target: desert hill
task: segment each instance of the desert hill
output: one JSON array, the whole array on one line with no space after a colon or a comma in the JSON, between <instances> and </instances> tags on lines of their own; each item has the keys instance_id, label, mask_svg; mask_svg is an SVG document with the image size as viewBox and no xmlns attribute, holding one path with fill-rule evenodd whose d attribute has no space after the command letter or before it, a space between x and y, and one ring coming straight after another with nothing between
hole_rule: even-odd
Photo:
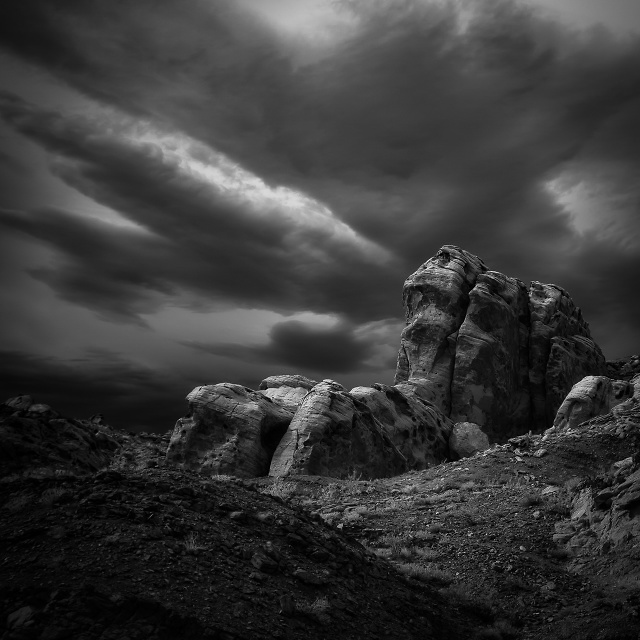
<instances>
[{"instance_id":1,"label":"desert hill","mask_svg":"<svg viewBox=\"0 0 640 640\"><path fill-rule=\"evenodd\" d=\"M227 382L197 388L188 396L188 415L163 435L114 430L100 414L87 419L69 418L25 395L0 403L0 640L56 640L317 638L637 640L640 625L640 357L606 363L578 309L561 287L533 283L529 289L516 280L489 270L478 257L448 245L406 280L404 294L407 325L401 337L395 384L345 389L333 380L318 382L299 376L271 376L256 391Z\"/></svg>"}]
</instances>

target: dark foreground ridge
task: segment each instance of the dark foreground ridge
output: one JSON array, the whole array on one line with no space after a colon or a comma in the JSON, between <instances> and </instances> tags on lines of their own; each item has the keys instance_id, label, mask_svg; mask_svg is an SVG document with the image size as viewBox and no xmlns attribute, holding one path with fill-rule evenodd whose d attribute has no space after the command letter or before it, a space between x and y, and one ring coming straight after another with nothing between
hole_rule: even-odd
<instances>
[{"instance_id":1,"label":"dark foreground ridge","mask_svg":"<svg viewBox=\"0 0 640 640\"><path fill-rule=\"evenodd\" d=\"M395 638L436 639L499 638L597 640L636 640L640 629L640 404L634 397L608 413L574 427L565 426L537 436L524 435L463 460L392 478L369 481L315 477L240 479L227 476L205 476L164 466L169 436L123 433L91 421L71 421L1 405L0 434L15 436L16 421L21 422L24 441L10 472L0 481L0 595L2 640L230 638ZM41 452L43 433L52 452L49 460L28 451ZM96 456L105 465L98 472L87 467ZM61 424L67 422L75 428L73 442ZM16 450L2 450L4 463Z\"/></svg>"}]
</instances>

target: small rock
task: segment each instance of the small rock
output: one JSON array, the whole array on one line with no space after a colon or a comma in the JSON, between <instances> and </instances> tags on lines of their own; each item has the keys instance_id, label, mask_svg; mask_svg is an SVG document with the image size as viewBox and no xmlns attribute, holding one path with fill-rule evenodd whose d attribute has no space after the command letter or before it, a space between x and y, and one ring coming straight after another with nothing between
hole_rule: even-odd
<instances>
[{"instance_id":1,"label":"small rock","mask_svg":"<svg viewBox=\"0 0 640 640\"><path fill-rule=\"evenodd\" d=\"M278 569L278 563L261 552L255 552L251 558L251 562L254 567L260 571L271 574L275 573Z\"/></svg>"},{"instance_id":2,"label":"small rock","mask_svg":"<svg viewBox=\"0 0 640 640\"><path fill-rule=\"evenodd\" d=\"M318 586L327 584L329 581L327 575L319 575L303 569L298 569L294 571L293 575L298 579L305 584Z\"/></svg>"},{"instance_id":3,"label":"small rock","mask_svg":"<svg viewBox=\"0 0 640 640\"><path fill-rule=\"evenodd\" d=\"M548 451L547 449L542 448L537 450L533 453L533 457L538 458L545 457L543 456L547 455Z\"/></svg>"},{"instance_id":4,"label":"small rock","mask_svg":"<svg viewBox=\"0 0 640 640\"><path fill-rule=\"evenodd\" d=\"M25 606L8 615L7 620L7 628L11 630L13 629L17 629L23 626L29 621L31 620L35 612L33 608L29 606Z\"/></svg>"},{"instance_id":5,"label":"small rock","mask_svg":"<svg viewBox=\"0 0 640 640\"><path fill-rule=\"evenodd\" d=\"M28 410L33 404L33 399L28 394L8 399L5 403L6 405L19 410Z\"/></svg>"},{"instance_id":6,"label":"small rock","mask_svg":"<svg viewBox=\"0 0 640 640\"><path fill-rule=\"evenodd\" d=\"M295 614L296 609L295 604L293 597L289 594L285 594L279 597L279 601L281 609L280 614L287 616L291 616Z\"/></svg>"}]
</instances>

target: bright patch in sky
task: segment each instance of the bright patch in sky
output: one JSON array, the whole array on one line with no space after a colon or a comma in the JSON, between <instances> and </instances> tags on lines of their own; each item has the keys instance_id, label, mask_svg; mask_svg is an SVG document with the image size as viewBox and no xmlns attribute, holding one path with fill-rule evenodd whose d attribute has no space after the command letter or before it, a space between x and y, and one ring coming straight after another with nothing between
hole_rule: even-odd
<instances>
[{"instance_id":1,"label":"bright patch in sky","mask_svg":"<svg viewBox=\"0 0 640 640\"><path fill-rule=\"evenodd\" d=\"M160 155L163 161L178 168L181 174L212 188L220 194L242 205L244 213L250 217L275 216L285 221L292 228L303 228L307 230L316 230L328 235L338 237L372 259L391 260L391 254L381 247L357 234L352 228L337 218L327 206L299 191L283 186L271 186L258 176L248 171L225 155L183 134L177 133L165 133L149 128L144 132L138 127L130 140L136 145L147 145L151 153Z\"/></svg>"},{"instance_id":2,"label":"bright patch in sky","mask_svg":"<svg viewBox=\"0 0 640 640\"><path fill-rule=\"evenodd\" d=\"M569 216L573 227L580 235L595 232L601 240L605 239L615 242L619 248L632 251L640 248L640 238L637 221L637 212L640 201L640 186L631 192L623 187L627 182L620 179L624 168L613 165L593 168L589 171L580 173L567 170L545 185L547 189Z\"/></svg>"},{"instance_id":3,"label":"bright patch in sky","mask_svg":"<svg viewBox=\"0 0 640 640\"><path fill-rule=\"evenodd\" d=\"M640 33L640 0L528 0L529 4L543 6L551 16L558 16L571 25L580 28L588 28L597 24L601 24L617 32L627 33L632 32Z\"/></svg>"}]
</instances>

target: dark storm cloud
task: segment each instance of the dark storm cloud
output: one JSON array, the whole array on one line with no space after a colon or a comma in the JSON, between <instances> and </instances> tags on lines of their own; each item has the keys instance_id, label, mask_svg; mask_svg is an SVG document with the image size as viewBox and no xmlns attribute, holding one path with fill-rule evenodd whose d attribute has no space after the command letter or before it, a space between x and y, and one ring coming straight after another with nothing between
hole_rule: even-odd
<instances>
[{"instance_id":1,"label":"dark storm cloud","mask_svg":"<svg viewBox=\"0 0 640 640\"><path fill-rule=\"evenodd\" d=\"M607 357L619 358L640 352L640 340L638 334L640 323L640 298L633 293L630 283L640 274L640 252L618 250L612 255L610 249L602 244L593 234L588 234L583 244L572 258L559 273L559 280L580 305L584 316L590 325L593 337L600 345ZM629 337L635 340L629 344Z\"/></svg>"},{"instance_id":2,"label":"dark storm cloud","mask_svg":"<svg viewBox=\"0 0 640 640\"><path fill-rule=\"evenodd\" d=\"M13 96L4 95L0 101L0 112L8 122L55 154L52 168L62 180L93 199L116 210L138 227L119 225L65 211L50 209L27 212L3 211L0 222L31 235L58 252L57 261L34 272L35 276L51 285L64 299L92 308L105 317L140 321L140 314L153 312L168 296L191 292L211 301L294 310L300 307L323 312L339 309L361 319L384 314L385 296L399 287L398 269L390 270L390 256L381 249L360 238L343 223L311 202L302 201L293 209L274 194L254 205L242 191L233 198L227 188L213 188L206 175L193 174L189 162L205 171L221 160L212 152L193 143L179 156L156 143L138 140L124 122L116 132L100 130L100 123L82 118L69 119L57 113L38 109ZM376 281L376 289L363 304L357 300L357 292L371 280Z\"/></svg>"},{"instance_id":3,"label":"dark storm cloud","mask_svg":"<svg viewBox=\"0 0 640 640\"><path fill-rule=\"evenodd\" d=\"M343 322L331 328L315 327L294 320L278 323L271 328L268 345L252 346L225 343L209 344L194 342L183 342L186 346L215 355L229 357L250 363L261 362L294 367L296 372L346 373L366 369L365 360L373 354L374 345L355 335L353 326Z\"/></svg>"},{"instance_id":4,"label":"dark storm cloud","mask_svg":"<svg viewBox=\"0 0 640 640\"><path fill-rule=\"evenodd\" d=\"M2 365L0 372L0 403L11 397L26 394L31 395L35 401L47 404L60 413L68 417L87 418L94 413L103 413L107 422L111 425L125 429L164 432L172 428L178 418L186 413L185 395L199 382L176 377L135 364L115 354L103 351L88 353L86 358L67 360L35 356L24 351L1 351Z\"/></svg>"},{"instance_id":5,"label":"dark storm cloud","mask_svg":"<svg viewBox=\"0 0 640 640\"><path fill-rule=\"evenodd\" d=\"M640 149L632 142L640 130L640 39L617 40L603 31L575 33L507 0L431 4L417 1L339 3L354 17L348 34L307 63L263 25L233 2L148 2L117 4L92 1L57 3L27 0L0 7L0 40L9 51L34 61L86 94L202 140L270 180L296 187L329 204L335 214L360 234L385 247L398 258L391 266L373 258L370 265L324 231L301 232L303 251L277 240L290 223L247 222L238 206L218 198L204 202L194 185L186 186L160 161L136 148L100 139L70 121L8 105L4 114L15 127L67 159L56 167L62 179L154 232L159 244L148 243L165 260L140 252L141 285L132 291L127 313L136 314L135 303L152 310L156 297L183 288L241 303L342 313L356 319L398 316L399 289L403 278L445 243L457 244L480 255L490 267L524 279L548 280L566 286L586 310L606 298L620 323L627 312L626 295L610 284L619 263L621 237L637 236L640 216L620 215L619 235L594 231L589 241L575 232L569 215L546 185L564 172L598 177L601 167L618 167L617 195L631 207L640 163ZM582 247L598 254L599 274L588 289L559 281L566 275L578 272L586 259ZM71 271L60 264L40 275L63 292L75 292ZM102 266L74 250L63 258L97 279ZM105 284L102 307L120 312L121 301ZM108 281L116 290L121 277L112 269ZM323 257L309 259L318 243ZM163 275L163 265L171 265L172 275Z\"/></svg>"}]
</instances>

